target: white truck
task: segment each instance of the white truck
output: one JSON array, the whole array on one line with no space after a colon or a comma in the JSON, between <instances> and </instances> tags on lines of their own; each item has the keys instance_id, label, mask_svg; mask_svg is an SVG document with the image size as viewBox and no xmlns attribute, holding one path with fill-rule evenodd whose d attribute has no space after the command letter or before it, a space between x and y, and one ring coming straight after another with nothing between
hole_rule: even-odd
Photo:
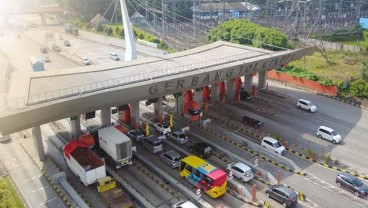
<instances>
[{"instance_id":1,"label":"white truck","mask_svg":"<svg viewBox=\"0 0 368 208\"><path fill-rule=\"evenodd\" d=\"M118 169L125 165L131 165L132 163L132 142L130 138L126 135L113 126L109 126L109 127L102 128L98 130L99 145L101 149L107 153L113 160L115 164L115 168Z\"/></svg>"},{"instance_id":2,"label":"white truck","mask_svg":"<svg viewBox=\"0 0 368 208\"><path fill-rule=\"evenodd\" d=\"M98 157L96 153L91 150L85 145L81 143L76 141L72 141L65 146L64 151L64 157L68 167L74 172L81 181L81 182L87 186L96 182L100 179L106 177L106 169L104 160Z\"/></svg>"}]
</instances>

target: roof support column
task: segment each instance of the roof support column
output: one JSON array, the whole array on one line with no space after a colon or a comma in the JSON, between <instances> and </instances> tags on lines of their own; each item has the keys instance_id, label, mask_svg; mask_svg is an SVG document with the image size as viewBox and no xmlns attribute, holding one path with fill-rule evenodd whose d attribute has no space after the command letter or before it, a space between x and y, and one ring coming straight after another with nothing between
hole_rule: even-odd
<instances>
[{"instance_id":1,"label":"roof support column","mask_svg":"<svg viewBox=\"0 0 368 208\"><path fill-rule=\"evenodd\" d=\"M219 93L220 93L219 86L218 84L214 84L212 85L211 86L211 100L214 101L219 101L219 96L220 98Z\"/></svg>"},{"instance_id":2,"label":"roof support column","mask_svg":"<svg viewBox=\"0 0 368 208\"><path fill-rule=\"evenodd\" d=\"M195 101L199 104L199 108L201 109L203 104L203 97L202 99L203 95L202 97L203 93L203 88L198 88L194 90L194 94L193 99Z\"/></svg>"},{"instance_id":3,"label":"roof support column","mask_svg":"<svg viewBox=\"0 0 368 208\"><path fill-rule=\"evenodd\" d=\"M37 126L32 128L32 136L36 151L38 155L40 161L42 161L46 158L45 155L42 139L41 131L40 126Z\"/></svg>"},{"instance_id":4,"label":"roof support column","mask_svg":"<svg viewBox=\"0 0 368 208\"><path fill-rule=\"evenodd\" d=\"M109 107L107 108L101 109L101 115L100 117L101 121L101 125L104 127L110 126L111 124L111 108Z\"/></svg>"},{"instance_id":5,"label":"roof support column","mask_svg":"<svg viewBox=\"0 0 368 208\"><path fill-rule=\"evenodd\" d=\"M183 115L183 95L181 95L177 97L176 100L176 113L179 115Z\"/></svg>"},{"instance_id":6,"label":"roof support column","mask_svg":"<svg viewBox=\"0 0 368 208\"><path fill-rule=\"evenodd\" d=\"M154 113L156 119L157 117L157 119L161 124L163 120L163 97L158 97L160 98L156 98L158 99L157 102L154 103Z\"/></svg>"},{"instance_id":7,"label":"roof support column","mask_svg":"<svg viewBox=\"0 0 368 208\"><path fill-rule=\"evenodd\" d=\"M226 85L227 86L226 90L226 94L227 98L231 99L235 99L235 83L233 79L229 80L227 80Z\"/></svg>"},{"instance_id":8,"label":"roof support column","mask_svg":"<svg viewBox=\"0 0 368 208\"><path fill-rule=\"evenodd\" d=\"M70 118L70 126L72 138L74 140L78 140L76 139L80 136L81 132L80 115L76 115L78 116L74 116Z\"/></svg>"},{"instance_id":9,"label":"roof support column","mask_svg":"<svg viewBox=\"0 0 368 208\"><path fill-rule=\"evenodd\" d=\"M135 101L131 103L130 103L132 119L131 120L131 126L134 128L139 128L139 126L141 126L140 116L139 105L139 101Z\"/></svg>"},{"instance_id":10,"label":"roof support column","mask_svg":"<svg viewBox=\"0 0 368 208\"><path fill-rule=\"evenodd\" d=\"M267 71L261 71L263 72L259 72L258 81L258 89L262 89L266 87L267 73Z\"/></svg>"},{"instance_id":11,"label":"roof support column","mask_svg":"<svg viewBox=\"0 0 368 208\"><path fill-rule=\"evenodd\" d=\"M251 74L249 75L245 75L244 78L244 88L246 92L251 93L253 82L253 75Z\"/></svg>"}]
</instances>

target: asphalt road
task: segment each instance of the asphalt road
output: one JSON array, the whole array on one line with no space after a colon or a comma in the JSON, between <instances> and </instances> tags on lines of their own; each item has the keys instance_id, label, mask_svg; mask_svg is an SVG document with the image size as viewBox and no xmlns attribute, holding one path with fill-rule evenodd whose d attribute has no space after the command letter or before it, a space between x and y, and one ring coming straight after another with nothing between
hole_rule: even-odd
<instances>
[{"instance_id":1,"label":"asphalt road","mask_svg":"<svg viewBox=\"0 0 368 208\"><path fill-rule=\"evenodd\" d=\"M44 207L67 208L64 204L59 198L59 197L54 191L47 180L42 175L39 169L35 166L33 162L23 150L15 140L15 136L13 139L8 141L4 143L0 143L0 160L5 166L7 172L10 176L18 191L19 191L24 202L27 207Z\"/></svg>"}]
</instances>

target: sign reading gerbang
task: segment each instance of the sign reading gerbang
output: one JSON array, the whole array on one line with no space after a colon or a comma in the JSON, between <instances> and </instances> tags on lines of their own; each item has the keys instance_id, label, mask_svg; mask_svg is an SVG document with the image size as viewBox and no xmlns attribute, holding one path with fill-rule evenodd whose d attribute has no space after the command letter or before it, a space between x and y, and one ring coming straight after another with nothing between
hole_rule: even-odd
<instances>
[{"instance_id":1,"label":"sign reading gerbang","mask_svg":"<svg viewBox=\"0 0 368 208\"><path fill-rule=\"evenodd\" d=\"M193 89L220 82L225 80L229 80L236 77L253 74L258 72L265 71L279 67L292 61L313 53L315 49L312 48L298 50L285 52L277 54L272 54L268 57L257 59L247 61L247 60L236 62L237 66L229 66L223 65L204 68L206 70L202 73L199 73L195 75L190 75L186 76L182 74L180 78L174 79L170 78L168 81L158 82L151 85L148 90L151 95L164 93L167 94L172 93L181 92L188 89Z\"/></svg>"}]
</instances>

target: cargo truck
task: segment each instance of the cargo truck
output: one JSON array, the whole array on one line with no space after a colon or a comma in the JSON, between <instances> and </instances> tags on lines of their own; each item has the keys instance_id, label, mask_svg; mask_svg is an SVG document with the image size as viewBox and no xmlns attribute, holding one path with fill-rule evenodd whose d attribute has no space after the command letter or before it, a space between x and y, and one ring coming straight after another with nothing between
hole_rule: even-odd
<instances>
[{"instance_id":1,"label":"cargo truck","mask_svg":"<svg viewBox=\"0 0 368 208\"><path fill-rule=\"evenodd\" d=\"M122 189L118 188L117 189L116 179L109 176L107 176L107 177L99 179L97 183L97 188L99 193L107 205L111 208L134 208L133 202L130 198Z\"/></svg>"},{"instance_id":2,"label":"cargo truck","mask_svg":"<svg viewBox=\"0 0 368 208\"><path fill-rule=\"evenodd\" d=\"M36 72L41 71L45 71L44 64L44 62L40 59L38 57L32 56L31 55L30 60L31 66L33 71Z\"/></svg>"},{"instance_id":3,"label":"cargo truck","mask_svg":"<svg viewBox=\"0 0 368 208\"><path fill-rule=\"evenodd\" d=\"M79 35L79 31L77 27L73 24L69 23L65 23L64 26L65 32L70 33L75 35Z\"/></svg>"},{"instance_id":4,"label":"cargo truck","mask_svg":"<svg viewBox=\"0 0 368 208\"><path fill-rule=\"evenodd\" d=\"M109 127L102 128L98 130L99 145L100 149L101 149L111 157L115 164L115 168L118 169L125 165L131 165L132 163L132 142L130 138L126 135L113 126L109 126Z\"/></svg>"},{"instance_id":5,"label":"cargo truck","mask_svg":"<svg viewBox=\"0 0 368 208\"><path fill-rule=\"evenodd\" d=\"M106 171L105 162L100 158L91 150L85 145L81 143L76 141L72 141L65 146L64 151L64 158L68 167L75 173L82 183L87 186L96 182L100 179L106 177Z\"/></svg>"}]
</instances>

